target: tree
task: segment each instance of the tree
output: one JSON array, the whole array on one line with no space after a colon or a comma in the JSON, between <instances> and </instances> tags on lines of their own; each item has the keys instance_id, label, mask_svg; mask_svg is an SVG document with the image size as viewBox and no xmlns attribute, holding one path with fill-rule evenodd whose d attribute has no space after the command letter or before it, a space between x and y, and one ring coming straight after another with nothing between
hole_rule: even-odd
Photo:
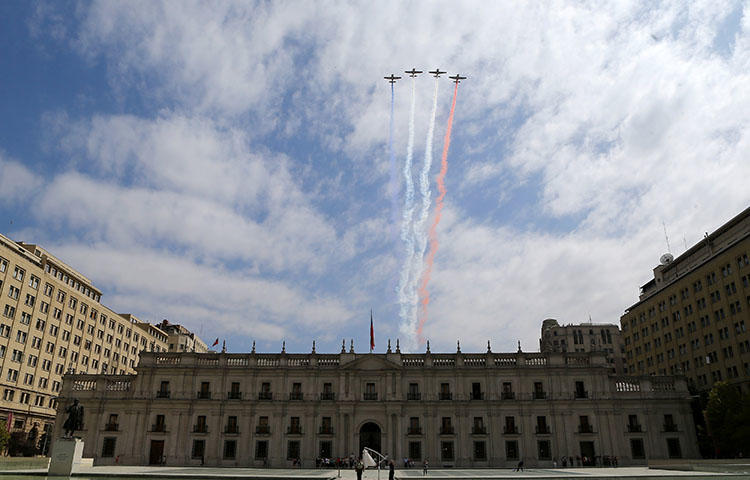
<instances>
[{"instance_id":1,"label":"tree","mask_svg":"<svg viewBox=\"0 0 750 480\"><path fill-rule=\"evenodd\" d=\"M10 435L7 428L5 421L0 421L0 452L4 451L8 445L10 439Z\"/></svg>"},{"instance_id":2,"label":"tree","mask_svg":"<svg viewBox=\"0 0 750 480\"><path fill-rule=\"evenodd\" d=\"M750 444L750 395L742 395L738 388L725 382L717 382L710 392L707 404L704 413L709 433L712 439L717 457L724 458L748 454L743 449L747 449Z\"/></svg>"}]
</instances>

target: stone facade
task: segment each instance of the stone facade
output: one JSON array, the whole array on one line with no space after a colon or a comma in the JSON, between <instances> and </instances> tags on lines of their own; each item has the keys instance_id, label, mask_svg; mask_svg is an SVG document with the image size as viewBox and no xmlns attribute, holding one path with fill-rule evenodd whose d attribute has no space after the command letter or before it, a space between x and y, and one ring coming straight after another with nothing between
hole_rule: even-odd
<instances>
[{"instance_id":1,"label":"stone facade","mask_svg":"<svg viewBox=\"0 0 750 480\"><path fill-rule=\"evenodd\" d=\"M66 374L58 416L58 435L65 416L64 407L77 397L85 408L84 430L78 433L85 442L84 457L93 457L95 464L142 464L287 467L298 457L304 467L314 467L316 457L343 457L359 453L364 445L400 460L406 456L419 463L427 458L432 466L479 467L509 467L523 459L527 466L551 466L554 458L584 456L600 462L607 456L617 456L620 465L645 464L647 460L673 457L696 458L697 450L686 382L682 377L629 377L613 375L603 352L575 353L500 353L404 354L390 351L385 354L357 354L352 351L333 354L142 353L136 376Z\"/></svg>"},{"instance_id":2,"label":"stone facade","mask_svg":"<svg viewBox=\"0 0 750 480\"><path fill-rule=\"evenodd\" d=\"M605 353L608 362L617 374L625 374L625 351L620 328L614 324L602 324L586 323L561 325L554 319L545 319L542 324L540 342L540 351L544 353L549 352L583 352L600 351Z\"/></svg>"}]
</instances>

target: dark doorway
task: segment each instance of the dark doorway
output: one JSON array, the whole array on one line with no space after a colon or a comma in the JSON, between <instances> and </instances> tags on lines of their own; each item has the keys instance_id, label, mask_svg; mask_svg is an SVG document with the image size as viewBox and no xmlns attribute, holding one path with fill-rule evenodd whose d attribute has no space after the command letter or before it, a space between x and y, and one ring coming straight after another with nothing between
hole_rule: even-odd
<instances>
[{"instance_id":1,"label":"dark doorway","mask_svg":"<svg viewBox=\"0 0 750 480\"><path fill-rule=\"evenodd\" d=\"M582 463L583 466L595 466L595 450L593 441L580 441L580 448Z\"/></svg>"},{"instance_id":2,"label":"dark doorway","mask_svg":"<svg viewBox=\"0 0 750 480\"><path fill-rule=\"evenodd\" d=\"M150 448L149 463L151 465L157 465L163 463L164 440L151 440Z\"/></svg>"},{"instance_id":3,"label":"dark doorway","mask_svg":"<svg viewBox=\"0 0 750 480\"><path fill-rule=\"evenodd\" d=\"M361 456L364 447L367 447L381 453L381 430L379 426L372 422L368 422L361 427L359 435L360 441L358 456ZM379 459L373 458L377 461Z\"/></svg>"}]
</instances>

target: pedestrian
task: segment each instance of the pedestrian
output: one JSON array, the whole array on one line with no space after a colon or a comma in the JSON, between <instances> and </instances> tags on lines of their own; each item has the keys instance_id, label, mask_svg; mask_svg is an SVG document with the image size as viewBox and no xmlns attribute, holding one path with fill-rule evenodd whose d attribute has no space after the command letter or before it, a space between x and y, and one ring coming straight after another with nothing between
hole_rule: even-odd
<instances>
[{"instance_id":1,"label":"pedestrian","mask_svg":"<svg viewBox=\"0 0 750 480\"><path fill-rule=\"evenodd\" d=\"M423 463L423 475L424 477L427 473L428 469L428 460L426 457Z\"/></svg>"},{"instance_id":2,"label":"pedestrian","mask_svg":"<svg viewBox=\"0 0 750 480\"><path fill-rule=\"evenodd\" d=\"M390 460L389 463L389 480L394 480L395 470L395 465L393 460Z\"/></svg>"},{"instance_id":3,"label":"pedestrian","mask_svg":"<svg viewBox=\"0 0 750 480\"><path fill-rule=\"evenodd\" d=\"M618 465L617 457L615 455L612 460L613 466L614 467L616 468Z\"/></svg>"},{"instance_id":4,"label":"pedestrian","mask_svg":"<svg viewBox=\"0 0 750 480\"><path fill-rule=\"evenodd\" d=\"M556 457L553 457L553 468L557 468L557 461Z\"/></svg>"},{"instance_id":5,"label":"pedestrian","mask_svg":"<svg viewBox=\"0 0 750 480\"><path fill-rule=\"evenodd\" d=\"M564 468L568 467L567 466L567 456L563 456L561 460L562 466Z\"/></svg>"},{"instance_id":6,"label":"pedestrian","mask_svg":"<svg viewBox=\"0 0 750 480\"><path fill-rule=\"evenodd\" d=\"M359 458L356 463L355 469L357 477L357 480L362 480L362 474L364 470L364 465L361 459L362 458Z\"/></svg>"},{"instance_id":7,"label":"pedestrian","mask_svg":"<svg viewBox=\"0 0 750 480\"><path fill-rule=\"evenodd\" d=\"M523 460L520 460L515 470L517 472L523 472L523 468L524 464Z\"/></svg>"}]
</instances>

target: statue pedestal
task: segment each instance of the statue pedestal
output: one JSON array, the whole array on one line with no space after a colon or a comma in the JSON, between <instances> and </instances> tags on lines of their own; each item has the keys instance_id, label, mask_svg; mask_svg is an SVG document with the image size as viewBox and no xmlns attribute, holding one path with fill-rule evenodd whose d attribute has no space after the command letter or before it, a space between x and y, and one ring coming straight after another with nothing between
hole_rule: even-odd
<instances>
[{"instance_id":1,"label":"statue pedestal","mask_svg":"<svg viewBox=\"0 0 750 480\"><path fill-rule=\"evenodd\" d=\"M76 438L58 438L53 445L50 462L48 470L48 476L69 476L80 466L82 458L84 442L80 439Z\"/></svg>"}]
</instances>

